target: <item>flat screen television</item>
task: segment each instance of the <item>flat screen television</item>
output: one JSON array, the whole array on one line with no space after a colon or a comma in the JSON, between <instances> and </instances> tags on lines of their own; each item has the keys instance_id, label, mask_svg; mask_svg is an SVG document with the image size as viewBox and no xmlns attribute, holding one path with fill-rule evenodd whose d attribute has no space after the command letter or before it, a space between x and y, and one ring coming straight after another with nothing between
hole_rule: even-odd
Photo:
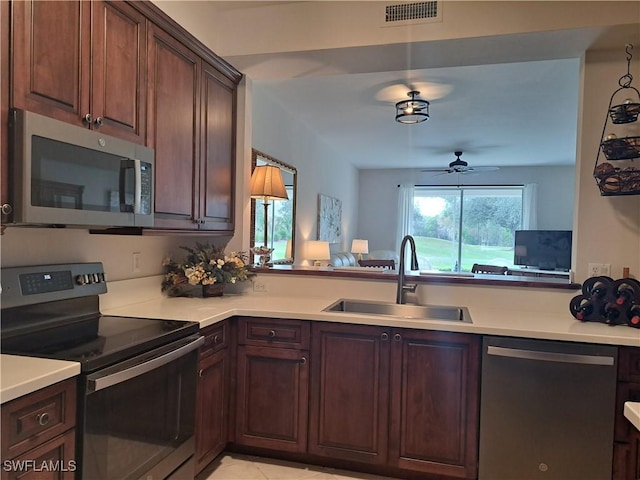
<instances>
[{"instance_id":1,"label":"flat screen television","mask_svg":"<svg viewBox=\"0 0 640 480\"><path fill-rule=\"evenodd\" d=\"M571 267L572 230L519 230L515 231L514 258L514 264L517 265L546 270L559 270L568 271Z\"/></svg>"}]
</instances>

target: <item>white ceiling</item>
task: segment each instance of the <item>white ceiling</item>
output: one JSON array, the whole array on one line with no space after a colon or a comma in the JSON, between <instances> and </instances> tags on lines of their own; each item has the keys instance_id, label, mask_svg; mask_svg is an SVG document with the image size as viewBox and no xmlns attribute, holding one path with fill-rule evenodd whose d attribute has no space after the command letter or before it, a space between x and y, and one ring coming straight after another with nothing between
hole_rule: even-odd
<instances>
[{"instance_id":1,"label":"white ceiling","mask_svg":"<svg viewBox=\"0 0 640 480\"><path fill-rule=\"evenodd\" d=\"M341 154L348 152L346 159L359 168L412 168L445 167L455 158L453 152L461 149L469 166L517 166L570 165L575 163L578 115L580 58L587 49L616 49L624 59L624 44L639 38L640 27L633 25L620 28L589 28L541 33L355 48L227 57L228 61L252 78L255 96L269 95ZM421 90L421 97L431 102L429 120L418 125L406 125L395 122L395 103L406 98L410 89ZM612 78L611 83L603 88L617 89L617 78Z\"/></svg>"},{"instance_id":2,"label":"white ceiling","mask_svg":"<svg viewBox=\"0 0 640 480\"><path fill-rule=\"evenodd\" d=\"M254 82L254 95L270 95L338 152L349 152L348 159L359 168L413 168L445 166L454 159L453 152L458 149L465 152L463 159L476 166L510 165L519 166L573 164L575 160L578 105L578 59L570 59L390 72L368 73L258 81ZM419 90L422 97L430 102L430 120L419 124L407 125L395 122L395 102L409 98L406 93L411 89Z\"/></svg>"}]
</instances>

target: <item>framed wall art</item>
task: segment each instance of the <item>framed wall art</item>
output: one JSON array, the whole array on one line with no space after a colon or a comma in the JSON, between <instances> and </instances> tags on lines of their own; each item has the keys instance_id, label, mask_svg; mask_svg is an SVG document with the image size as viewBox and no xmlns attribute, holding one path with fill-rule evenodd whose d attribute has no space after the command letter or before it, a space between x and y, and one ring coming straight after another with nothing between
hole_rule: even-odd
<instances>
[{"instance_id":1,"label":"framed wall art","mask_svg":"<svg viewBox=\"0 0 640 480\"><path fill-rule=\"evenodd\" d=\"M318 240L327 241L330 243L341 243L342 231L341 225L342 221L342 204L341 200L321 194L318 195L318 225L317 229L318 235Z\"/></svg>"}]
</instances>

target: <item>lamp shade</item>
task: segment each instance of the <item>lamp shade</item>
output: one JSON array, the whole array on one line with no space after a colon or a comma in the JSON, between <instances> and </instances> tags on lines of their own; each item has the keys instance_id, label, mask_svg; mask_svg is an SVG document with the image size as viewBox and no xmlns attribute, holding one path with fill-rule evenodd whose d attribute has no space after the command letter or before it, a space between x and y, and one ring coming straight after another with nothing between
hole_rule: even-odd
<instances>
[{"instance_id":1,"label":"lamp shade","mask_svg":"<svg viewBox=\"0 0 640 480\"><path fill-rule=\"evenodd\" d=\"M306 246L306 258L310 260L330 260L330 249L328 241L307 241Z\"/></svg>"},{"instance_id":2,"label":"lamp shade","mask_svg":"<svg viewBox=\"0 0 640 480\"><path fill-rule=\"evenodd\" d=\"M259 165L254 168L251 179L250 188L250 193L252 198L261 199L265 201L277 199L287 200L288 198L280 168L272 165Z\"/></svg>"},{"instance_id":3,"label":"lamp shade","mask_svg":"<svg viewBox=\"0 0 640 480\"><path fill-rule=\"evenodd\" d=\"M352 239L351 253L363 254L367 254L369 253L368 246L368 240L362 239Z\"/></svg>"}]
</instances>

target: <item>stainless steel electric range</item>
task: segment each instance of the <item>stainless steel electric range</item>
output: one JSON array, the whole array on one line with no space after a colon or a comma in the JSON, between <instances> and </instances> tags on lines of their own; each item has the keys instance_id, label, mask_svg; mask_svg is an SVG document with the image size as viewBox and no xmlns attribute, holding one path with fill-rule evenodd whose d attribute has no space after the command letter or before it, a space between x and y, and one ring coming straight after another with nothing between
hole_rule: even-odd
<instances>
[{"instance_id":1,"label":"stainless steel electric range","mask_svg":"<svg viewBox=\"0 0 640 480\"><path fill-rule=\"evenodd\" d=\"M197 322L111 316L101 315L99 308L99 295L108 291L102 263L83 263L6 268L1 270L1 353L75 361L81 363L81 373L78 379L78 410L76 447L77 478L96 480L144 479L148 480L193 478L193 469L197 349L203 342Z\"/></svg>"}]
</instances>

